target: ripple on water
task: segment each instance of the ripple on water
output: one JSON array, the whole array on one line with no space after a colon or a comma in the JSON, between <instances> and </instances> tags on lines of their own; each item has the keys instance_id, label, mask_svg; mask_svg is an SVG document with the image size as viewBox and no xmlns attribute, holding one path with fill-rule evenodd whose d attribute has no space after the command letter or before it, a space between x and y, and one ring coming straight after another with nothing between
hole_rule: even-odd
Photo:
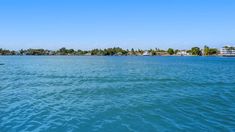
<instances>
[{"instance_id":1,"label":"ripple on water","mask_svg":"<svg viewBox=\"0 0 235 132\"><path fill-rule=\"evenodd\" d=\"M36 59L28 57L3 57L2 60L8 64L0 68L0 131L111 131L196 131L235 131L235 92L234 88L235 78L235 60L226 58L174 57L40 57Z\"/></svg>"}]
</instances>

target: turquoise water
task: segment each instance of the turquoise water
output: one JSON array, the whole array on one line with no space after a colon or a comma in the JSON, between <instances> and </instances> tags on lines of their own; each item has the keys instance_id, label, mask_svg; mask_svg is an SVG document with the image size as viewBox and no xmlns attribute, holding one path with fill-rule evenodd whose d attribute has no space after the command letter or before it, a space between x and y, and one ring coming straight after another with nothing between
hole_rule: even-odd
<instances>
[{"instance_id":1,"label":"turquoise water","mask_svg":"<svg viewBox=\"0 0 235 132\"><path fill-rule=\"evenodd\" d=\"M63 57L59 56L49 57L33 57L26 56L22 57L0 57L0 63L5 65L0 65L0 132L39 131L48 131L52 132L69 131L112 131L116 132L129 131L144 131L148 132L153 131L235 131L235 58L209 57Z\"/></svg>"}]
</instances>

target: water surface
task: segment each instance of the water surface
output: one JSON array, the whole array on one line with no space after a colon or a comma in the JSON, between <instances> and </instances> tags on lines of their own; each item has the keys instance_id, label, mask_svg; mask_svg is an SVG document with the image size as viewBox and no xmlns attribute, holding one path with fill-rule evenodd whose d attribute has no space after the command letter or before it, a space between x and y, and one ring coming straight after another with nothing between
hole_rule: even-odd
<instances>
[{"instance_id":1,"label":"water surface","mask_svg":"<svg viewBox=\"0 0 235 132\"><path fill-rule=\"evenodd\" d=\"M0 57L0 63L5 65L0 65L0 132L17 131L48 131L52 132L71 131L161 131L235 131L235 58L209 57L91 57L35 56L15 56L11 57Z\"/></svg>"}]
</instances>

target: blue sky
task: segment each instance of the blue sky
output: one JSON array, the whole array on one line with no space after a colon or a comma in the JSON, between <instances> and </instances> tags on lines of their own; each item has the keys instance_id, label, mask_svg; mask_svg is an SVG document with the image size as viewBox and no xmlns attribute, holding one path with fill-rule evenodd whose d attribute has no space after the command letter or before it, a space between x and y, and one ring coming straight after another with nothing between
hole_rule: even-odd
<instances>
[{"instance_id":1,"label":"blue sky","mask_svg":"<svg viewBox=\"0 0 235 132\"><path fill-rule=\"evenodd\" d=\"M235 0L0 0L0 47L10 49L33 48L38 48L57 49L64 46L68 48L81 49L104 48L116 46L124 48L139 48L143 49L154 48L160 48L165 49L169 47L181 49L186 49L195 46L201 46L206 45L219 48L224 45L228 44L232 45L235 44Z\"/></svg>"}]
</instances>

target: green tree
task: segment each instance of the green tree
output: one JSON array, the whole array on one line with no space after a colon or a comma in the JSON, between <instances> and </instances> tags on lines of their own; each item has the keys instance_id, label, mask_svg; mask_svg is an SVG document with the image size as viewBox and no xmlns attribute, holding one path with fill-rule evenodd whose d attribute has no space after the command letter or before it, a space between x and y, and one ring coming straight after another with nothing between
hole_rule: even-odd
<instances>
[{"instance_id":1,"label":"green tree","mask_svg":"<svg viewBox=\"0 0 235 132\"><path fill-rule=\"evenodd\" d=\"M176 54L180 51L177 49L173 52Z\"/></svg>"},{"instance_id":2,"label":"green tree","mask_svg":"<svg viewBox=\"0 0 235 132\"><path fill-rule=\"evenodd\" d=\"M209 55L214 55L219 54L219 53L218 49L214 48L210 48L209 51Z\"/></svg>"},{"instance_id":3,"label":"green tree","mask_svg":"<svg viewBox=\"0 0 235 132\"><path fill-rule=\"evenodd\" d=\"M174 53L174 49L170 48L167 50L167 52L168 54L173 55Z\"/></svg>"},{"instance_id":4,"label":"green tree","mask_svg":"<svg viewBox=\"0 0 235 132\"><path fill-rule=\"evenodd\" d=\"M192 55L199 56L201 55L201 51L199 47L193 47L191 50Z\"/></svg>"},{"instance_id":5,"label":"green tree","mask_svg":"<svg viewBox=\"0 0 235 132\"><path fill-rule=\"evenodd\" d=\"M67 49L67 54L72 55L76 54L75 53L75 50L73 49L69 49L68 51Z\"/></svg>"},{"instance_id":6,"label":"green tree","mask_svg":"<svg viewBox=\"0 0 235 132\"><path fill-rule=\"evenodd\" d=\"M210 52L210 48L209 47L205 45L204 48L204 55L207 56L211 54L208 52Z\"/></svg>"},{"instance_id":7,"label":"green tree","mask_svg":"<svg viewBox=\"0 0 235 132\"><path fill-rule=\"evenodd\" d=\"M67 55L68 53L66 48L64 47L60 49L59 48L58 54L61 55Z\"/></svg>"},{"instance_id":8,"label":"green tree","mask_svg":"<svg viewBox=\"0 0 235 132\"><path fill-rule=\"evenodd\" d=\"M134 49L132 48L131 50L131 54L134 55L136 55L136 53Z\"/></svg>"}]
</instances>

